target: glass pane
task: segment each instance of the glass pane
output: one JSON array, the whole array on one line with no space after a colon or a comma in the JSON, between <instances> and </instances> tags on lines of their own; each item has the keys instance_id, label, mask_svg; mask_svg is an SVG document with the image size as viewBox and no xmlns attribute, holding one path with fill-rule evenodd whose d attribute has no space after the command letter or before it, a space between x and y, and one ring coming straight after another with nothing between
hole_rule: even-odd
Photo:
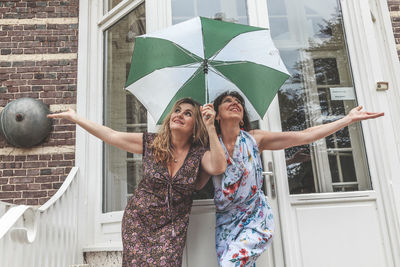
<instances>
[{"instance_id":1,"label":"glass pane","mask_svg":"<svg viewBox=\"0 0 400 267\"><path fill-rule=\"evenodd\" d=\"M297 131L334 121L341 118L357 105L343 28L342 17L338 0L328 0L324 1L314 0L267 0L271 32L273 38L289 71L292 76L279 91L278 95L282 126L282 131ZM354 124L312 144L285 149L288 180L291 194L330 192L345 191L370 190L371 186L362 133L361 124Z\"/></svg>"},{"instance_id":2,"label":"glass pane","mask_svg":"<svg viewBox=\"0 0 400 267\"><path fill-rule=\"evenodd\" d=\"M242 24L248 24L247 7L246 0L189 0L172 0L172 20L174 24L188 20L196 16L201 16L211 18L217 18L225 21L234 22ZM213 199L214 188L213 187L212 180L210 179L206 186L201 191L194 193L194 199Z\"/></svg>"},{"instance_id":3,"label":"glass pane","mask_svg":"<svg viewBox=\"0 0 400 267\"><path fill-rule=\"evenodd\" d=\"M147 113L145 109L135 97L130 93L123 89L129 70L130 62L133 51L134 43L134 37L145 33L145 11L144 4L142 4L106 31L104 35L105 39L105 62L104 107L104 124L113 129L126 132L144 132L147 128ZM142 174L141 159L141 155L135 155L118 149L109 145L105 144L103 157L104 161L103 185L103 212L123 210L128 200L139 181Z\"/></svg>"},{"instance_id":4,"label":"glass pane","mask_svg":"<svg viewBox=\"0 0 400 267\"><path fill-rule=\"evenodd\" d=\"M106 13L116 6L121 2L124 0L105 0L104 11L104 13Z\"/></svg>"},{"instance_id":5,"label":"glass pane","mask_svg":"<svg viewBox=\"0 0 400 267\"><path fill-rule=\"evenodd\" d=\"M172 20L173 24L185 21L196 16L201 16L211 18L220 18L226 21L234 22L242 24L248 24L247 7L246 0L171 0L172 4Z\"/></svg>"}]
</instances>

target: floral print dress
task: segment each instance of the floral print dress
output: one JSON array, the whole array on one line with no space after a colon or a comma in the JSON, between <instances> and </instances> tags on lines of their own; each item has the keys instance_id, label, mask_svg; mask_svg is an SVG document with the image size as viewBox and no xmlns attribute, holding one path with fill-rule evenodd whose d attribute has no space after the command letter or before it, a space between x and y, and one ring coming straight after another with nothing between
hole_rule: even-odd
<instances>
[{"instance_id":1,"label":"floral print dress","mask_svg":"<svg viewBox=\"0 0 400 267\"><path fill-rule=\"evenodd\" d=\"M212 177L215 189L214 201L216 206L216 249L219 266L255 266L256 259L264 252L271 242L274 229L274 224L272 211L262 190L262 185L263 181L261 160L258 147L254 138L247 132L241 130L236 141L232 157L230 157L227 150L220 136L220 141L225 151L228 163L228 166L224 174Z\"/></svg>"},{"instance_id":2,"label":"floral print dress","mask_svg":"<svg viewBox=\"0 0 400 267\"><path fill-rule=\"evenodd\" d=\"M174 177L170 177L166 164L162 163L156 163L153 156L153 151L150 146L157 134L143 133L143 177L126 207L122 222L123 258L123 267L144 266L181 266L192 202L192 195L195 189L195 182L199 170L202 157L205 151L204 147L196 147L192 145L181 168L177 172Z\"/></svg>"}]
</instances>

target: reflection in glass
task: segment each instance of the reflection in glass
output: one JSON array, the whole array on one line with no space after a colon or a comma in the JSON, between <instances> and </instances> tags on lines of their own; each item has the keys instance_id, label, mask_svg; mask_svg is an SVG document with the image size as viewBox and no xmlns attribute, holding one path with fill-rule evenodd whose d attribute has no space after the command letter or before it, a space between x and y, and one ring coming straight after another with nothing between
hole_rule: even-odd
<instances>
[{"instance_id":1,"label":"reflection in glass","mask_svg":"<svg viewBox=\"0 0 400 267\"><path fill-rule=\"evenodd\" d=\"M108 11L109 11L119 4L119 3L123 1L124 0L105 0L105 6L104 4L105 11L104 9L105 13Z\"/></svg>"},{"instance_id":2,"label":"reflection in glass","mask_svg":"<svg viewBox=\"0 0 400 267\"><path fill-rule=\"evenodd\" d=\"M134 37L145 33L145 13L144 4L142 4L106 31L104 35L105 47L105 59L104 108L104 125L118 131L129 132L144 132L147 128L147 113L145 109L135 97L130 93L123 89L128 73L134 45ZM123 210L130 196L141 178L142 172L142 162L141 155L131 154L106 144L104 144L103 200L103 212L107 212L119 210Z\"/></svg>"},{"instance_id":3,"label":"reflection in glass","mask_svg":"<svg viewBox=\"0 0 400 267\"><path fill-rule=\"evenodd\" d=\"M171 0L172 8L172 20L173 24L185 21L196 16L200 16L210 18L220 18L225 21L234 22L242 24L248 24L248 20L246 4L246 0Z\"/></svg>"},{"instance_id":4,"label":"reflection in glass","mask_svg":"<svg viewBox=\"0 0 400 267\"><path fill-rule=\"evenodd\" d=\"M267 0L271 32L273 38L289 71L292 76L279 91L278 96L282 127L282 131L297 131L334 121L341 118L357 105L355 98L349 95L336 95L332 93L332 88L346 88L354 92L349 61L347 52L340 8L337 0L320 1L316 0ZM288 180L291 194L367 190L371 189L371 186L362 133L361 124L354 124L310 145L299 146L285 150Z\"/></svg>"}]
</instances>

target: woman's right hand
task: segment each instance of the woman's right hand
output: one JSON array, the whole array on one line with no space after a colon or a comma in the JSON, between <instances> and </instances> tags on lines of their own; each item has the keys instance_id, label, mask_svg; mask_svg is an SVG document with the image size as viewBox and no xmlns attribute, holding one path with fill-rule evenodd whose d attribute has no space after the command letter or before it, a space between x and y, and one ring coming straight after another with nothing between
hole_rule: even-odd
<instances>
[{"instance_id":1,"label":"woman's right hand","mask_svg":"<svg viewBox=\"0 0 400 267\"><path fill-rule=\"evenodd\" d=\"M212 129L215 130L214 127L214 122L216 113L213 107L213 104L205 104L205 105L200 107L201 114L203 119L203 121L207 129L208 130Z\"/></svg>"},{"instance_id":2,"label":"woman's right hand","mask_svg":"<svg viewBox=\"0 0 400 267\"><path fill-rule=\"evenodd\" d=\"M66 119L70 121L75 122L76 121L77 115L76 111L70 108L68 110L60 113L48 114L47 116L48 118L61 119Z\"/></svg>"}]
</instances>

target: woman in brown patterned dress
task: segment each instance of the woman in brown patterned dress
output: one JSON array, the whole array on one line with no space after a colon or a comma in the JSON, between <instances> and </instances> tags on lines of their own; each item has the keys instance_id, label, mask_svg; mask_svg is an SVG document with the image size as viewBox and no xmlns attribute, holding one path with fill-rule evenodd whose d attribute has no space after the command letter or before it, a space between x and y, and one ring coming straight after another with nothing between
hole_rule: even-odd
<instances>
[{"instance_id":1,"label":"woman in brown patterned dress","mask_svg":"<svg viewBox=\"0 0 400 267\"><path fill-rule=\"evenodd\" d=\"M150 133L130 133L118 132L80 117L72 110L63 113L48 115L52 118L64 118L76 123L89 132L107 143L129 152L143 155L143 176L125 210L122 222L123 262L123 267L141 266L181 266L192 202L192 193L206 183L210 175L217 175L223 173L226 168L226 163L224 151L218 140L214 125L215 112L211 104L201 107L191 99L186 98L177 101L169 114L165 119L158 134Z\"/></svg>"}]
</instances>

